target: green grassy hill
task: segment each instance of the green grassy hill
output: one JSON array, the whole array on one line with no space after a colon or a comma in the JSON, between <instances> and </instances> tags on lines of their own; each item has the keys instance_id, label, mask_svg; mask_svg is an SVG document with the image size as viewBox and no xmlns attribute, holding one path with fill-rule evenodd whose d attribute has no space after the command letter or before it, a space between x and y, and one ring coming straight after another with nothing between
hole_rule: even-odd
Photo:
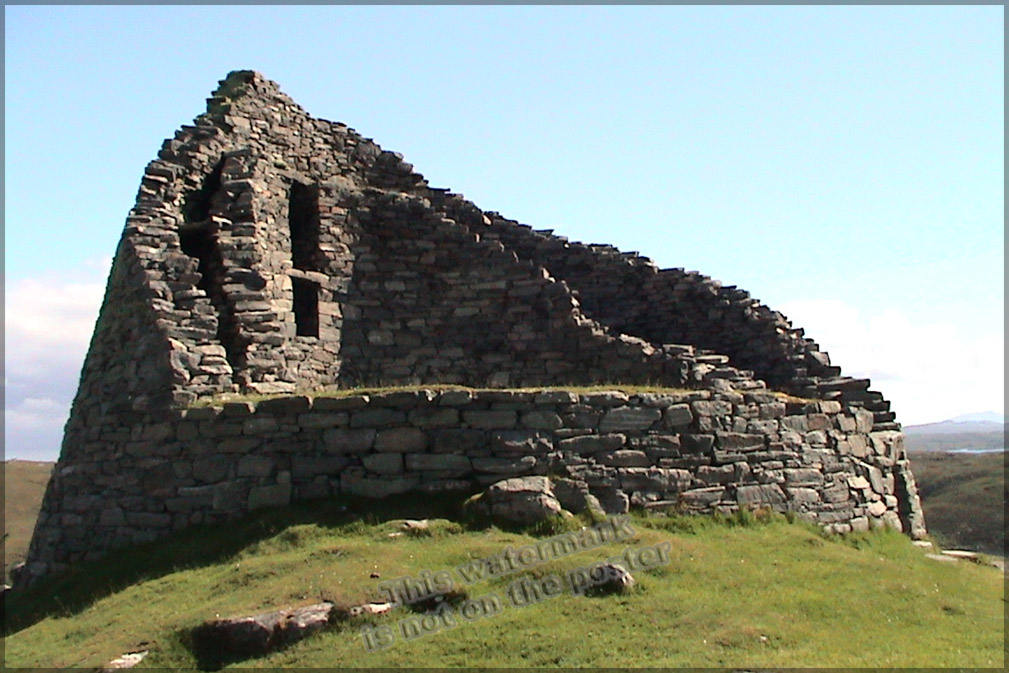
<instances>
[{"instance_id":1,"label":"green grassy hill","mask_svg":"<svg viewBox=\"0 0 1009 673\"><path fill-rule=\"evenodd\" d=\"M12 460L4 462L3 498L4 504L4 575L6 578L10 567L24 560L42 500L54 463L39 461Z\"/></svg>"},{"instance_id":2,"label":"green grassy hill","mask_svg":"<svg viewBox=\"0 0 1009 673\"><path fill-rule=\"evenodd\" d=\"M367 652L357 624L339 625L268 656L234 663L242 667L542 666L691 667L1001 667L1004 663L1004 576L995 569L965 562L941 563L930 560L904 536L888 531L827 539L814 528L776 516L745 516L724 520L636 515L631 520L636 536L624 542L577 553L513 575L479 581L464 587L469 597L505 596L509 584L517 578L561 575L632 548L669 542L668 564L634 573L639 584L629 594L588 597L565 590L556 597L523 607L508 605L499 613L414 639L398 638L389 648ZM141 666L197 669L201 664L189 650L188 631L210 617L247 614L327 599L349 606L367 600L383 580L456 567L468 561L540 541L562 529L506 530L464 521L453 503L427 500L306 505L264 513L227 527L191 529L164 541L77 568L77 574L7 599L5 648L6 666L73 667L98 666L131 649L151 649ZM407 531L391 515L405 505L433 521L427 530ZM402 608L368 621L392 626L414 613ZM568 527L590 524L576 519Z\"/></svg>"},{"instance_id":3,"label":"green grassy hill","mask_svg":"<svg viewBox=\"0 0 1009 673\"><path fill-rule=\"evenodd\" d=\"M944 546L976 550L994 554L1004 554L1005 538L1005 505L1007 498L1004 470L1005 453L965 454L920 452L911 454L912 470L918 483L928 529Z\"/></svg>"}]
</instances>

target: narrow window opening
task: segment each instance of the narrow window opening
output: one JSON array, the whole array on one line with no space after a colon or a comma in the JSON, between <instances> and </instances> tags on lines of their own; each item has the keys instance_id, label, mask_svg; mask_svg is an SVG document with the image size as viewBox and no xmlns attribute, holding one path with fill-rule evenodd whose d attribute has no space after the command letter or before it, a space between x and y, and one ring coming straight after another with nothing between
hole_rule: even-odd
<instances>
[{"instance_id":1,"label":"narrow window opening","mask_svg":"<svg viewBox=\"0 0 1009 673\"><path fill-rule=\"evenodd\" d=\"M319 271L319 245L320 222L319 209L319 194L318 187L295 182L290 187L289 200L289 223L293 266L297 269L308 271Z\"/></svg>"},{"instance_id":2,"label":"narrow window opening","mask_svg":"<svg viewBox=\"0 0 1009 673\"><path fill-rule=\"evenodd\" d=\"M300 278L292 278L293 292L293 304L296 326L296 336L319 337L319 284Z\"/></svg>"},{"instance_id":3,"label":"narrow window opening","mask_svg":"<svg viewBox=\"0 0 1009 673\"><path fill-rule=\"evenodd\" d=\"M234 367L243 353L238 330L233 313L227 301L223 286L225 268L215 235L208 226L180 230L180 247L185 254L198 260L198 271L201 277L196 286L205 292L216 310L218 319L217 338L225 349L227 359Z\"/></svg>"},{"instance_id":4,"label":"narrow window opening","mask_svg":"<svg viewBox=\"0 0 1009 673\"><path fill-rule=\"evenodd\" d=\"M223 157L215 166L211 172L205 179L199 190L191 192L186 196L183 211L186 221L193 223L209 220L213 197L221 188L224 161Z\"/></svg>"}]
</instances>

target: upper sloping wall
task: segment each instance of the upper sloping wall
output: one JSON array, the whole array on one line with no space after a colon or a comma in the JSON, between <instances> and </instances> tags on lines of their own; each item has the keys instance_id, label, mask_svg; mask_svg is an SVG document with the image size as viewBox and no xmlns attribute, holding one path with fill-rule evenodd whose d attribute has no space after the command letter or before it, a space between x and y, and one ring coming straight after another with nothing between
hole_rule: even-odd
<instances>
[{"instance_id":1,"label":"upper sloping wall","mask_svg":"<svg viewBox=\"0 0 1009 673\"><path fill-rule=\"evenodd\" d=\"M675 385L719 378L744 389L757 385L748 374L798 394L838 399L874 411L877 429L897 429L883 396L867 391L868 381L839 378L840 370L787 320L742 292L680 269L658 270L650 260L605 246L587 246L529 228L479 208L446 190L434 189L400 155L385 151L344 125L314 119L257 72L232 72L208 101L208 111L169 140L146 170L119 249L99 329L132 336L94 341L85 366L75 415L95 417L96 409L135 410L187 404L200 397L228 391L286 392L328 384L450 382L485 385L651 381ZM146 362L143 377L111 375L108 361ZM137 306L124 315L124 292ZM728 355L694 353L687 345Z\"/></svg>"}]
</instances>

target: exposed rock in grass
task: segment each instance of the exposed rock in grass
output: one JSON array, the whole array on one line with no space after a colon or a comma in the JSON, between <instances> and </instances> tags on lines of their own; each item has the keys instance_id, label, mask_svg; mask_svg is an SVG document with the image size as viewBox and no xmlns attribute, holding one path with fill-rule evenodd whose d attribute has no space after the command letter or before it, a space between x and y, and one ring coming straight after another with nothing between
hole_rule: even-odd
<instances>
[{"instance_id":1,"label":"exposed rock in grass","mask_svg":"<svg viewBox=\"0 0 1009 673\"><path fill-rule=\"evenodd\" d=\"M551 480L544 476L530 476L506 479L492 484L472 505L476 511L506 522L521 524L534 524L562 514L563 510L553 491Z\"/></svg>"},{"instance_id":2,"label":"exposed rock in grass","mask_svg":"<svg viewBox=\"0 0 1009 673\"><path fill-rule=\"evenodd\" d=\"M149 650L141 650L143 651L132 652L124 654L112 660L103 667L101 671L112 671L131 668L140 663L148 654Z\"/></svg>"},{"instance_id":3,"label":"exposed rock in grass","mask_svg":"<svg viewBox=\"0 0 1009 673\"><path fill-rule=\"evenodd\" d=\"M334 605L328 601L298 608L286 608L257 615L216 619L206 622L195 629L192 635L194 652L202 662L212 667L225 663L263 655L301 639L324 628L330 621Z\"/></svg>"},{"instance_id":4,"label":"exposed rock in grass","mask_svg":"<svg viewBox=\"0 0 1009 673\"><path fill-rule=\"evenodd\" d=\"M601 573L602 577L588 593L599 595L618 593L627 593L632 589L636 582L632 575L621 564L605 563L593 568L591 575L595 578L596 573Z\"/></svg>"}]
</instances>

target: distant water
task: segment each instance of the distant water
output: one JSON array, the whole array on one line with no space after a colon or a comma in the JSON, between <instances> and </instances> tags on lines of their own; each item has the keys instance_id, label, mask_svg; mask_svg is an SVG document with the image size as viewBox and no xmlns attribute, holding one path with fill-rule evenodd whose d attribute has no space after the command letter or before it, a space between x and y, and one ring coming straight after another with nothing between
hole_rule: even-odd
<instances>
[{"instance_id":1,"label":"distant water","mask_svg":"<svg viewBox=\"0 0 1009 673\"><path fill-rule=\"evenodd\" d=\"M979 449L956 449L947 451L947 453L962 454L976 454L997 453L1006 451L1004 447L999 448Z\"/></svg>"}]
</instances>

